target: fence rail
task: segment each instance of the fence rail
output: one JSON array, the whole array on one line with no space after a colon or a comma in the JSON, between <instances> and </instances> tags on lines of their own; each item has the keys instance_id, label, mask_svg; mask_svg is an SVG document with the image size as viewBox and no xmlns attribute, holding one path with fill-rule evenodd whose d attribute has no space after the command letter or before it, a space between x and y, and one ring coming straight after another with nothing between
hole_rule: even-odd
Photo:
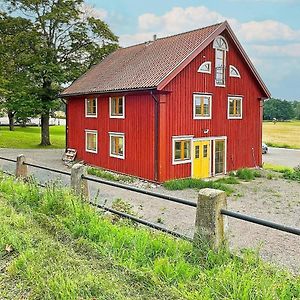
<instances>
[{"instance_id":1,"label":"fence rail","mask_svg":"<svg viewBox=\"0 0 300 300\"><path fill-rule=\"evenodd\" d=\"M232 211L225 209L227 202L225 192L208 189L200 191L199 198L197 203L184 199L154 192L136 187L89 176L86 173L86 167L78 164L74 165L71 173L64 171L55 169L48 167L26 162L24 156L18 156L17 160L1 157L0 160L16 163L20 169L23 165L28 166L44 170L71 177L71 187L76 191L82 193L81 187L89 181L106 185L146 195L171 202L197 208L196 219L196 225L194 239L201 234L201 238L208 240L210 244L217 247L224 238L224 222L223 217L225 216L245 221L281 231L300 236L300 229L287 226L251 216ZM178 232L171 230L159 225L126 213L96 203L89 200L88 203L93 206L146 226L172 235L184 239L192 241L191 237L186 236ZM14 175L5 171L8 175ZM21 157L21 166L19 162ZM21 173L24 178L26 176ZM15 173L18 174L18 169Z\"/></svg>"}]
</instances>

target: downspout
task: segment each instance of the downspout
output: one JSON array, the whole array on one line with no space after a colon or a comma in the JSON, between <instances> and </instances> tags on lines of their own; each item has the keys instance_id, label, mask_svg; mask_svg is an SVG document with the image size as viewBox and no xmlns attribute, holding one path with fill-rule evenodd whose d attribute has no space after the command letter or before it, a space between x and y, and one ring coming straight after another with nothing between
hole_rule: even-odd
<instances>
[{"instance_id":1,"label":"downspout","mask_svg":"<svg viewBox=\"0 0 300 300\"><path fill-rule=\"evenodd\" d=\"M65 136L65 152L67 152L68 144L68 106L67 108L68 101L65 101L65 100L61 98L61 101L65 104L66 108L65 110L66 120Z\"/></svg>"},{"instance_id":2,"label":"downspout","mask_svg":"<svg viewBox=\"0 0 300 300\"><path fill-rule=\"evenodd\" d=\"M153 91L149 92L154 100L154 180L157 181L158 181L158 171L159 167L158 154L159 133L159 101L153 93Z\"/></svg>"}]
</instances>

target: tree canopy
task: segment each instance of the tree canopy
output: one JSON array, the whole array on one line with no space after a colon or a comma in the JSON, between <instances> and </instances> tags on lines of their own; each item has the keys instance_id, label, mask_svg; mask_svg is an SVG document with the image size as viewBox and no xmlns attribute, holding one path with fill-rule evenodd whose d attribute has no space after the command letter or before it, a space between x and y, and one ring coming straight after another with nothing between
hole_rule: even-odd
<instances>
[{"instance_id":1,"label":"tree canopy","mask_svg":"<svg viewBox=\"0 0 300 300\"><path fill-rule=\"evenodd\" d=\"M292 102L286 101L287 100L275 99L270 99L264 102L264 120L273 120L274 118L278 120L289 120L295 117L295 111Z\"/></svg>"}]
</instances>

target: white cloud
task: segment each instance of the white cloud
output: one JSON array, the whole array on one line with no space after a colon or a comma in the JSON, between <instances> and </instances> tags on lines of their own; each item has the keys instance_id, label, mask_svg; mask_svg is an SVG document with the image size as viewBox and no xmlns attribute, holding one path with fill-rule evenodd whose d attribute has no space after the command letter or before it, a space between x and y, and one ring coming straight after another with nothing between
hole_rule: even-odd
<instances>
[{"instance_id":1,"label":"white cloud","mask_svg":"<svg viewBox=\"0 0 300 300\"><path fill-rule=\"evenodd\" d=\"M300 43L290 43L292 44L282 45L253 45L252 47L257 56L272 57L285 57L296 58L300 58Z\"/></svg>"},{"instance_id":2,"label":"white cloud","mask_svg":"<svg viewBox=\"0 0 300 300\"><path fill-rule=\"evenodd\" d=\"M82 8L83 16L85 17L89 16L90 17L98 18L102 20L103 20L107 19L108 15L108 13L105 9L99 8L95 8L94 6L84 3L82 4Z\"/></svg>"}]
</instances>

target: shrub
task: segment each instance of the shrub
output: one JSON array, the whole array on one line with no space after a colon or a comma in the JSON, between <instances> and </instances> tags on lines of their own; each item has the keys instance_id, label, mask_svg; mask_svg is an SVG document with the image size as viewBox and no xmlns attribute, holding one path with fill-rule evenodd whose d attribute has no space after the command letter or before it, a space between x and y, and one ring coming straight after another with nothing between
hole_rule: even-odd
<instances>
[{"instance_id":1,"label":"shrub","mask_svg":"<svg viewBox=\"0 0 300 300\"><path fill-rule=\"evenodd\" d=\"M100 168L90 167L88 169L88 174L93 175L97 177L112 181L119 181L123 182L130 183L134 182L135 178L130 176L114 173Z\"/></svg>"}]
</instances>

